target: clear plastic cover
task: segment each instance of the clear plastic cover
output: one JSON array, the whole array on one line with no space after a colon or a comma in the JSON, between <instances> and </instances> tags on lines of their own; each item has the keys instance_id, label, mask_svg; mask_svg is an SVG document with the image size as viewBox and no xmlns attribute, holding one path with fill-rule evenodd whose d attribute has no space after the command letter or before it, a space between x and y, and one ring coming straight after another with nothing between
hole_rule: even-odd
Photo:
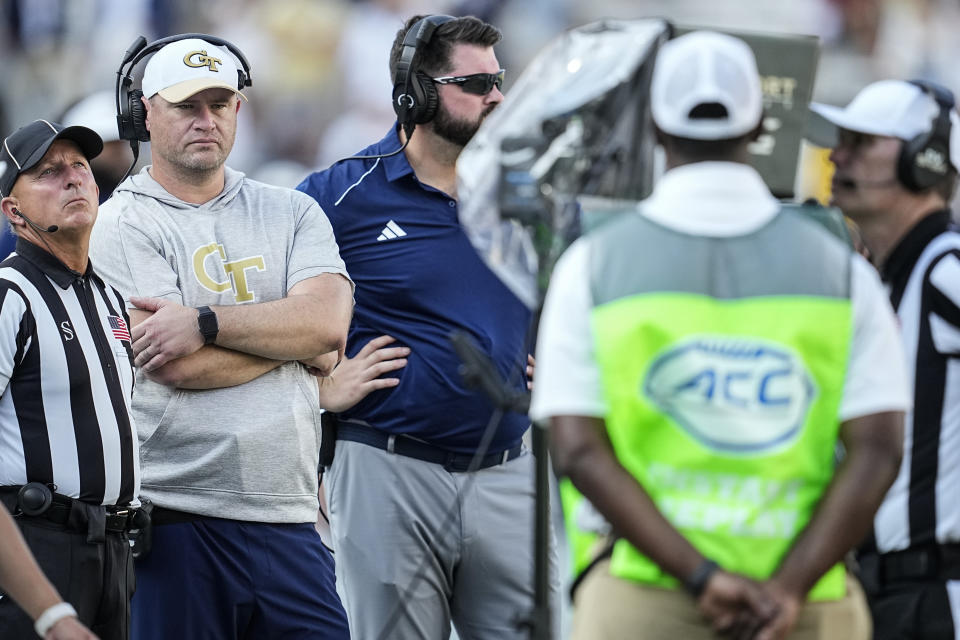
<instances>
[{"instance_id":1,"label":"clear plastic cover","mask_svg":"<svg viewBox=\"0 0 960 640\"><path fill-rule=\"evenodd\" d=\"M502 104L490 114L460 156L457 169L460 220L475 248L494 272L525 305L536 310L556 258L581 233L583 208L576 199L582 195L604 200L635 201L648 195L652 186L655 143L649 116L648 92L654 52L669 37L670 25L661 19L627 21L602 21L568 31L547 46L521 75Z\"/></svg>"}]
</instances>

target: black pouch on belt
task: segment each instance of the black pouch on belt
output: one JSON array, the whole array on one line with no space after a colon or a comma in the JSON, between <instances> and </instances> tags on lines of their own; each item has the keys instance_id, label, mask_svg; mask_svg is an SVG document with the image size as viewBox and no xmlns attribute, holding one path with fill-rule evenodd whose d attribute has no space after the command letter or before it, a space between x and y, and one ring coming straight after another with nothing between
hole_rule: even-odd
<instances>
[{"instance_id":1,"label":"black pouch on belt","mask_svg":"<svg viewBox=\"0 0 960 640\"><path fill-rule=\"evenodd\" d=\"M53 501L53 491L47 486L39 482L30 482L20 487L17 493L17 511L28 516L40 516L47 512Z\"/></svg>"},{"instance_id":2,"label":"black pouch on belt","mask_svg":"<svg viewBox=\"0 0 960 640\"><path fill-rule=\"evenodd\" d=\"M323 469L331 467L334 457L337 435L338 420L337 415L326 410L321 416L321 444L319 454L319 459L320 473Z\"/></svg>"},{"instance_id":3,"label":"black pouch on belt","mask_svg":"<svg viewBox=\"0 0 960 640\"><path fill-rule=\"evenodd\" d=\"M131 547L131 553L134 559L140 559L145 557L149 552L152 546L152 520L151 515L153 508L153 504L149 499L141 498L141 506L133 517L134 519L128 535Z\"/></svg>"}]
</instances>

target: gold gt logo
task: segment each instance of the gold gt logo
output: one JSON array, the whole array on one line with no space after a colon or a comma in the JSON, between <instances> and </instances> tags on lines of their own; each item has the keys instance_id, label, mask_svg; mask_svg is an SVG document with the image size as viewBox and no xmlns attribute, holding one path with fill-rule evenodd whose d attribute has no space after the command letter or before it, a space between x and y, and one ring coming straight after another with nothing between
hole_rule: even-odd
<instances>
[{"instance_id":1,"label":"gold gt logo","mask_svg":"<svg viewBox=\"0 0 960 640\"><path fill-rule=\"evenodd\" d=\"M193 264L194 274L198 282L205 288L218 294L232 289L236 303L249 302L255 300L255 292L251 290L247 278L247 271L251 269L258 271L265 271L265 262L262 256L254 256L232 261L228 261L222 244L214 242L196 249L193 255ZM214 273L208 271L207 257L215 254L219 259L210 260Z\"/></svg>"},{"instance_id":2,"label":"gold gt logo","mask_svg":"<svg viewBox=\"0 0 960 640\"><path fill-rule=\"evenodd\" d=\"M186 65L195 68L206 66L212 72L219 72L217 65L222 64L222 60L218 58L208 56L206 50L199 51L194 51L189 53L184 56L183 60Z\"/></svg>"}]
</instances>

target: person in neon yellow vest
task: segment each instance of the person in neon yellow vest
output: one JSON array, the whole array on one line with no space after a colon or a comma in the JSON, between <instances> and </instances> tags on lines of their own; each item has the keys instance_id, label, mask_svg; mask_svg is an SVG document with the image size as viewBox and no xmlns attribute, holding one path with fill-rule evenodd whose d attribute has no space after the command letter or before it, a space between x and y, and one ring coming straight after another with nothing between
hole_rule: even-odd
<instances>
[{"instance_id":1,"label":"person in neon yellow vest","mask_svg":"<svg viewBox=\"0 0 960 640\"><path fill-rule=\"evenodd\" d=\"M594 566L576 593L573 639L654 638L712 639L716 631L738 637L867 639L872 631L862 589L844 570L842 557L861 540L900 463L904 412L910 404L904 361L893 313L875 270L846 244L798 212L780 206L748 163L747 146L761 131L762 99L755 57L743 41L733 37L700 30L667 42L658 54L651 83L651 111L668 168L649 199L574 243L556 266L545 303L537 347L538 369L530 416L550 420L555 464L611 524L617 537L610 560ZM839 444L846 453L836 463Z\"/></svg>"}]
</instances>

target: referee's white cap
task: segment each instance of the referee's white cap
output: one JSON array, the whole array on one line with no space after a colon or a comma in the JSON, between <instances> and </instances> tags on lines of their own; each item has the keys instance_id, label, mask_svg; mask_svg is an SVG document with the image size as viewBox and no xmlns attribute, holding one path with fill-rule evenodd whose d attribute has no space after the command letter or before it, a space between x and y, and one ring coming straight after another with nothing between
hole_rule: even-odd
<instances>
[{"instance_id":1,"label":"referee's white cap","mask_svg":"<svg viewBox=\"0 0 960 640\"><path fill-rule=\"evenodd\" d=\"M937 100L920 86L911 82L899 80L880 80L864 87L845 108L819 103L811 103L810 110L830 125L824 126L814 119L808 127L807 137L818 146L830 148L837 144L836 132L838 128L865 134L890 137L908 141L931 130L940 110ZM950 160L954 168L960 169L960 118L955 108L950 111L951 126L950 135Z\"/></svg>"}]
</instances>

